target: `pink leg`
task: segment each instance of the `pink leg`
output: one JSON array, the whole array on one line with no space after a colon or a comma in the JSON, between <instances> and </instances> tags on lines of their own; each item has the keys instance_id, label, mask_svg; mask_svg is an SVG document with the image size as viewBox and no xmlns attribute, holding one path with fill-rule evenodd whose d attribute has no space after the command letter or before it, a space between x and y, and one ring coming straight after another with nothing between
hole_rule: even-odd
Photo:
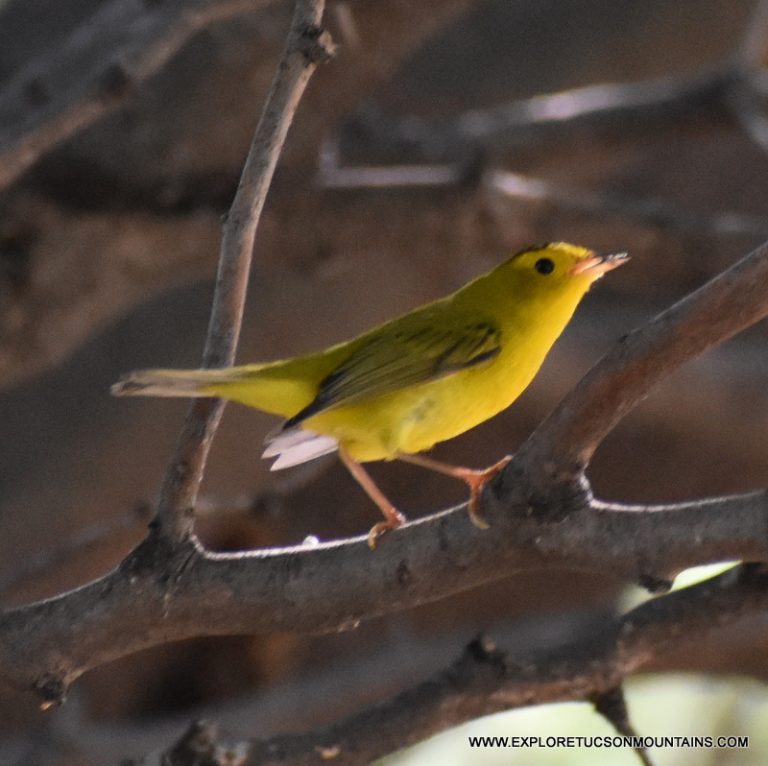
<instances>
[{"instance_id":1,"label":"pink leg","mask_svg":"<svg viewBox=\"0 0 768 766\"><path fill-rule=\"evenodd\" d=\"M371 549L375 549L377 537L387 531L398 527L405 523L405 517L401 514L381 491L367 472L360 463L352 458L343 448L339 448L339 454L342 461L355 479L377 506L385 517L385 521L375 524L371 529L368 535L368 544Z\"/></svg>"}]
</instances>

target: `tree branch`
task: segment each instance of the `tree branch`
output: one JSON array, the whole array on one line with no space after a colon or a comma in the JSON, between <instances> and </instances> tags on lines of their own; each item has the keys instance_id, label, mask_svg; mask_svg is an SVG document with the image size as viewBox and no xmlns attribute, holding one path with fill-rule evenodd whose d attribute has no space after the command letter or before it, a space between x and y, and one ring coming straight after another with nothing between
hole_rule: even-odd
<instances>
[{"instance_id":1,"label":"tree branch","mask_svg":"<svg viewBox=\"0 0 768 766\"><path fill-rule=\"evenodd\" d=\"M486 174L485 183L490 189L516 202L521 199L547 203L561 209L602 216L615 215L642 224L683 233L722 236L734 235L755 237L758 241L768 236L768 218L739 212L735 210L725 210L704 214L684 209L661 197L633 197L620 194L614 190L594 191L589 189L563 185L546 180L500 169L492 169Z\"/></svg>"},{"instance_id":2,"label":"tree branch","mask_svg":"<svg viewBox=\"0 0 768 766\"><path fill-rule=\"evenodd\" d=\"M630 674L648 666L668 652L768 607L768 574L750 566L737 567L704 583L647 602L625 615L600 623L587 636L518 656L499 650L488 638L473 641L458 660L435 675L388 700L334 724L307 733L283 735L242 745L248 752L246 766L263 766L316 764L321 753L333 754L333 763L342 766L370 762L460 724L487 715L537 704L570 701L594 702L614 692ZM626 722L620 725L624 733L632 733Z\"/></svg>"},{"instance_id":3,"label":"tree branch","mask_svg":"<svg viewBox=\"0 0 768 766\"><path fill-rule=\"evenodd\" d=\"M474 529L461 507L410 524L385 536L374 554L369 551L365 536L341 542L231 554L209 553L192 542L171 548L158 545L152 536L115 570L96 582L48 600L5 611L0 618L0 678L23 688L36 688L45 700L58 701L68 685L84 672L118 657L161 643L202 635L250 634L278 630L321 632L353 627L359 621L431 601L522 571L571 568L612 573L615 578L658 582L689 566L733 559L768 561L768 495L753 494L661 509L617 508L598 504L574 507L564 520L554 524L513 498L489 498L485 512L494 534Z\"/></svg>"},{"instance_id":4,"label":"tree branch","mask_svg":"<svg viewBox=\"0 0 768 766\"><path fill-rule=\"evenodd\" d=\"M623 417L646 397L653 386L683 364L768 315L768 243L765 243L733 266L640 328L621 338L617 345L589 372L540 426L518 452L517 460L531 470L534 491L543 491L552 482L574 481L581 475L598 445ZM510 465L507 470L510 476L515 468Z\"/></svg>"},{"instance_id":5,"label":"tree branch","mask_svg":"<svg viewBox=\"0 0 768 766\"><path fill-rule=\"evenodd\" d=\"M727 210L704 215L681 209L663 198L643 197L636 198L620 195L614 191L595 192L588 189L569 186L497 168L489 168L483 175L483 183L491 190L507 198L547 203L562 209L592 214L621 216L642 224L692 234L705 232L715 236L744 235L762 238L768 236L768 218ZM334 141L328 139L321 148L318 179L325 189L366 189L459 186L467 181L473 171L477 170L471 163L390 165L357 165L347 166L340 164L338 147Z\"/></svg>"},{"instance_id":6,"label":"tree branch","mask_svg":"<svg viewBox=\"0 0 768 766\"><path fill-rule=\"evenodd\" d=\"M494 148L528 145L533 141L567 139L578 129L627 131L628 127L653 121L679 119L681 115L687 117L707 109L723 112L733 93L742 87L742 68L727 66L715 71L683 76L672 76L627 83L602 83L524 98L483 109L465 111L450 120L433 120L413 115L392 117L371 108L357 117L356 127L368 133L376 151L398 148L400 156L408 147L420 160L447 161L466 156L468 148L488 146Z\"/></svg>"},{"instance_id":7,"label":"tree branch","mask_svg":"<svg viewBox=\"0 0 768 766\"><path fill-rule=\"evenodd\" d=\"M333 46L327 33L320 29L325 0L298 0L285 48L253 139L233 203L224 226L213 305L203 358L203 367L223 367L233 364L240 332L255 235L271 180L291 122L307 84L318 64L333 55ZM193 510L212 439L223 412L224 403L220 400L201 399L194 402L187 417L163 485L156 521L160 534L172 542L181 542L193 533Z\"/></svg>"}]
</instances>

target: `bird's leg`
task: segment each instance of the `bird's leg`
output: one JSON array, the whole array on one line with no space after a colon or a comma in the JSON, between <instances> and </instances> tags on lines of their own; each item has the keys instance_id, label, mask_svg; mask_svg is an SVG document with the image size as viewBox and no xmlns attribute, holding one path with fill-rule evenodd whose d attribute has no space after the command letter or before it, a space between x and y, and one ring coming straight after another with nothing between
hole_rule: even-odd
<instances>
[{"instance_id":1,"label":"bird's leg","mask_svg":"<svg viewBox=\"0 0 768 766\"><path fill-rule=\"evenodd\" d=\"M396 457L403 461L411 463L464 481L470 487L470 497L468 507L469 516L473 524L480 529L487 529L489 525L481 516L479 510L480 499L484 486L510 462L511 457L506 457L485 469L474 469L448 464L418 454L400 454Z\"/></svg>"},{"instance_id":2,"label":"bird's leg","mask_svg":"<svg viewBox=\"0 0 768 766\"><path fill-rule=\"evenodd\" d=\"M339 455L341 460L358 483L378 507L386 519L374 525L368 535L368 544L371 549L375 548L377 538L386 531L397 528L405 523L405 517L401 514L381 491L368 473L359 462L352 458L344 449L339 447Z\"/></svg>"}]
</instances>

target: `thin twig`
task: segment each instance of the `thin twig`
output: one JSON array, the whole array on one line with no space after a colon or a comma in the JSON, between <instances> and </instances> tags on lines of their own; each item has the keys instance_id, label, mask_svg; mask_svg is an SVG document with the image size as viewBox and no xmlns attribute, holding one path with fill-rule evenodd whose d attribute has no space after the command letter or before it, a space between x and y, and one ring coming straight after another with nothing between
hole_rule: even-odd
<instances>
[{"instance_id":1,"label":"thin twig","mask_svg":"<svg viewBox=\"0 0 768 766\"><path fill-rule=\"evenodd\" d=\"M306 86L317 65L332 55L333 47L328 35L320 29L325 0L298 0L287 41L248 154L236 195L224 226L213 305L203 358L203 367L223 367L233 364L240 332L255 235L275 167L292 120ZM156 521L160 534L170 542L179 542L189 538L193 529L193 510L212 440L225 406L222 400L200 399L191 406L162 488Z\"/></svg>"}]
</instances>

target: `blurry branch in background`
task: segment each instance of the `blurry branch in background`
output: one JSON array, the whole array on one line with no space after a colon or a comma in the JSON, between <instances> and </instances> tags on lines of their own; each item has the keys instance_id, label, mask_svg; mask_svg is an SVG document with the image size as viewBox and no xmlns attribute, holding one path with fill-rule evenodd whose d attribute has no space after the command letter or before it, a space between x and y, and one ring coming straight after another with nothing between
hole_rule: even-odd
<instances>
[{"instance_id":1,"label":"blurry branch in background","mask_svg":"<svg viewBox=\"0 0 768 766\"><path fill-rule=\"evenodd\" d=\"M342 160L338 136L329 137L321 148L318 170L318 184L327 189L365 189L431 186L458 186L479 175L484 186L505 198L552 204L559 208L588 214L617 215L649 226L689 233L705 232L721 236L744 235L762 238L768 236L768 218L734 211L725 211L703 214L679 209L663 198L638 198L607 191L593 191L516 173L493 166L483 154L483 149L498 148L496 132L501 131L506 116L510 121L505 130L519 138L521 145L544 139L548 132L538 133L539 127L556 126L560 137L587 123L595 127L609 127L632 111L635 119L691 119L691 106L699 101L721 102L741 81L729 71L728 75L705 77L705 88L696 77L691 81L666 80L659 82L594 86L524 100L484 113L467 113L468 123L475 125L473 137L461 130L447 132L455 138L435 138L431 134L432 126L416 118L405 118L402 138L412 139L426 156L470 156L468 161L387 165L345 165ZM422 142L421 134L431 135L434 145L431 150Z\"/></svg>"},{"instance_id":2,"label":"blurry branch in background","mask_svg":"<svg viewBox=\"0 0 768 766\"><path fill-rule=\"evenodd\" d=\"M593 191L524 175L495 167L484 167L486 160L481 153L466 162L425 164L369 165L346 165L342 162L338 136L330 136L321 146L318 165L318 183L322 188L351 190L362 189L457 186L471 183L478 177L484 187L504 198L551 204L563 209L594 215L616 215L653 227L691 233L708 233L721 236L740 235L768 238L768 218L732 211L699 214L677 208L668 201L661 198L638 198L607 191ZM557 97L569 95L561 92Z\"/></svg>"},{"instance_id":3,"label":"blurry branch in background","mask_svg":"<svg viewBox=\"0 0 768 766\"><path fill-rule=\"evenodd\" d=\"M354 128L365 133L377 151L411 154L412 163L393 165L346 165L342 160L339 135L328 138L320 151L318 181L324 188L353 189L425 186L453 186L465 182L478 160L483 164L502 148L527 147L535 143L567 139L582 128L605 133L653 123L691 120L697 113L714 112L726 117L733 114L757 143L768 151L768 118L763 103L768 85L765 62L768 57L768 1L760 0L749 26L742 49L718 70L690 75L665 77L648 81L591 85L551 94L538 95L485 109L469 110L452 119L436 121L414 116L392 118L372 108L357 115ZM634 198L609 192L595 192L523 175L489 165L484 172L485 185L509 198L549 203L565 209L592 214L614 214L652 226L686 232L705 232L720 236L745 235L764 238L768 232L768 218L732 211L698 214L680 210L661 198Z\"/></svg>"},{"instance_id":4,"label":"blurry branch in background","mask_svg":"<svg viewBox=\"0 0 768 766\"><path fill-rule=\"evenodd\" d=\"M704 214L684 210L661 198L641 198L618 194L612 191L596 191L572 187L503 170L491 170L484 181L490 189L511 200L522 200L549 203L561 209L597 215L613 215L657 228L692 234L709 234L715 236L750 236L758 238L768 238L768 216L763 217L732 211L723 211Z\"/></svg>"},{"instance_id":5,"label":"blurry branch in background","mask_svg":"<svg viewBox=\"0 0 768 766\"><path fill-rule=\"evenodd\" d=\"M377 112L360 115L356 127L367 132L375 143L384 148L391 145L411 147L424 158L445 158L466 152L467 147L512 148L546 140L566 139L577 129L626 131L628 126L643 122L676 120L706 110L722 111L728 95L740 79L741 71L729 65L711 73L667 77L640 82L596 84L550 94L541 94L485 109L467 111L452 119L436 121L414 116L391 118Z\"/></svg>"},{"instance_id":6,"label":"blurry branch in background","mask_svg":"<svg viewBox=\"0 0 768 766\"><path fill-rule=\"evenodd\" d=\"M510 199L549 203L563 209L593 214L612 214L655 227L693 233L707 232L716 235L747 235L759 237L768 237L768 218L728 211L704 215L678 209L661 198L633 198L609 192L591 191L499 169L489 168L482 175L482 183L488 189ZM455 186L463 183L475 168L470 164L433 164L349 166L341 164L337 142L329 138L323 145L319 162L318 181L325 189L365 189L431 186Z\"/></svg>"},{"instance_id":7,"label":"blurry branch in background","mask_svg":"<svg viewBox=\"0 0 768 766\"><path fill-rule=\"evenodd\" d=\"M37 59L30 62L0 88L0 191L8 187L39 158L81 130L125 103L147 79L161 69L189 38L205 26L235 15L256 10L268 0L167 0L163 2L135 2L131 0L111 0L101 5L93 16L87 16L60 47L48 49Z\"/></svg>"},{"instance_id":8,"label":"blurry branch in background","mask_svg":"<svg viewBox=\"0 0 768 766\"><path fill-rule=\"evenodd\" d=\"M136 3L129 0L111 0L73 30L64 43L29 63L0 89L0 190L6 188L39 158L93 122L121 106L200 29L233 16L258 11L269 0L171 0L161 3ZM669 119L700 109L720 108L745 86L762 89L758 71L765 57L764 30L767 13L761 1L736 66L724 66L722 70L685 77L668 77L637 83L592 85L560 93L536 96L486 109L468 111L451 120L432 121L412 116L395 121L378 114L358 116L358 122L379 144L395 143L416 146L423 157L444 157L466 152L467 146L499 146L544 139L581 126L601 128L626 127L628 120ZM357 31L349 3L334 5L334 16L349 46L356 47Z\"/></svg>"},{"instance_id":9,"label":"blurry branch in background","mask_svg":"<svg viewBox=\"0 0 768 766\"><path fill-rule=\"evenodd\" d=\"M569 139L577 129L626 131L628 125L638 126L656 120L666 122L691 117L701 110L726 113L730 93L741 81L742 69L731 65L711 73L669 77L632 83L611 83L579 87L555 93L537 95L486 109L466 111L453 118L435 121L411 115L391 117L369 105L352 119L355 130L363 133L377 151L387 152L392 150L426 161L448 163L480 149L491 151L501 148L512 148L555 139ZM333 156L339 153L332 140L326 148L326 165L338 168L340 163Z\"/></svg>"}]
</instances>

